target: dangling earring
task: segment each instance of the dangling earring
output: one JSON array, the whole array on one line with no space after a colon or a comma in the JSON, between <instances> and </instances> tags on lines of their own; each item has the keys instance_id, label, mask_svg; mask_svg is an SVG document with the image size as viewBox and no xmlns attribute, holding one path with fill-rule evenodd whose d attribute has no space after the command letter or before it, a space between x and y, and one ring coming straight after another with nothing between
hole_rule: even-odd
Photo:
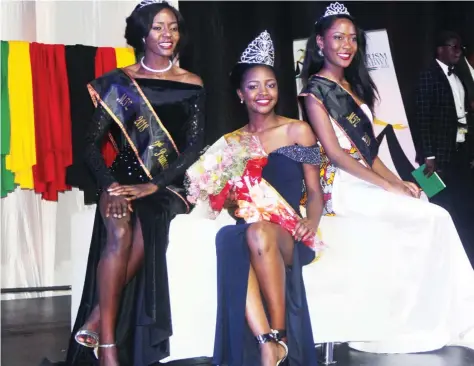
<instances>
[{"instance_id":1,"label":"dangling earring","mask_svg":"<svg viewBox=\"0 0 474 366\"><path fill-rule=\"evenodd\" d=\"M319 56L324 57L324 55L322 49L319 49L318 52Z\"/></svg>"},{"instance_id":2,"label":"dangling earring","mask_svg":"<svg viewBox=\"0 0 474 366\"><path fill-rule=\"evenodd\" d=\"M144 36L142 39L144 44L146 43Z\"/></svg>"},{"instance_id":3,"label":"dangling earring","mask_svg":"<svg viewBox=\"0 0 474 366\"><path fill-rule=\"evenodd\" d=\"M242 105L244 102L244 100L242 98L240 102Z\"/></svg>"}]
</instances>

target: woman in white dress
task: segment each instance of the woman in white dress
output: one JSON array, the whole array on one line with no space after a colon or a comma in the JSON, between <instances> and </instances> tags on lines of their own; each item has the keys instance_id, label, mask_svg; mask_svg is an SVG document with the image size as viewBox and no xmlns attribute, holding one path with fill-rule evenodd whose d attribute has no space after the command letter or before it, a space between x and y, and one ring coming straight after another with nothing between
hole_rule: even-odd
<instances>
[{"instance_id":1,"label":"woman in white dress","mask_svg":"<svg viewBox=\"0 0 474 366\"><path fill-rule=\"evenodd\" d=\"M325 161L321 166L321 181L325 198L325 214L320 227L328 248L319 261L309 267L305 276L309 305L312 306L311 293L315 292L320 295L311 314L316 340L318 331L318 317L330 318L335 323L344 318L344 322L334 326L337 330L327 341L349 341L350 347L363 351L381 353L402 353L431 351L449 344L472 345L474 320L474 273L449 214L442 208L419 199L421 191L415 184L403 181L388 169L378 157L378 146L372 127L372 112L377 93L364 62L366 41L364 33L354 24L354 20L342 4L335 3L330 5L315 26L315 32L308 41L302 75L305 85L300 96L302 110L318 138ZM331 307L323 305L325 293L332 300ZM320 313L330 308L332 313Z\"/></svg>"}]
</instances>

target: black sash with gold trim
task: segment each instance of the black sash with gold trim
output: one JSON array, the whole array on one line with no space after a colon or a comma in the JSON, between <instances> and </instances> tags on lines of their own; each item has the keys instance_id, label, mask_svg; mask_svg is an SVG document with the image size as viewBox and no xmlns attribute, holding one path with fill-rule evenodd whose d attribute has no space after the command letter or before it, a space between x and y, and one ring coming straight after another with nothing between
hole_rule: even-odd
<instances>
[{"instance_id":1,"label":"black sash with gold trim","mask_svg":"<svg viewBox=\"0 0 474 366\"><path fill-rule=\"evenodd\" d=\"M314 75L308 80L308 84L300 94L300 98L311 94L324 106L332 120L336 122L344 131L353 144L359 151L365 162L371 166L378 154L379 145L376 139L372 125L372 123L365 113L358 105L353 96L337 83L321 76Z\"/></svg>"},{"instance_id":2,"label":"black sash with gold trim","mask_svg":"<svg viewBox=\"0 0 474 366\"><path fill-rule=\"evenodd\" d=\"M121 69L116 69L92 81L88 86L92 99L97 108L99 103L109 114L118 126L134 151L139 162L147 175L151 179L168 167L169 163L175 160L179 152L171 136L162 123L148 100L134 79Z\"/></svg>"}]
</instances>

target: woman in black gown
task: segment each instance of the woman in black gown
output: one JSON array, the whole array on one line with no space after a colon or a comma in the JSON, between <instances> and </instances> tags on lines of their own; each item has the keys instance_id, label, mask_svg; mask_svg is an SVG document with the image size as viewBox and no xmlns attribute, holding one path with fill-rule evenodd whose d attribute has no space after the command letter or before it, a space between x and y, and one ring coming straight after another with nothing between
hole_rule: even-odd
<instances>
[{"instance_id":1,"label":"woman in black gown","mask_svg":"<svg viewBox=\"0 0 474 366\"><path fill-rule=\"evenodd\" d=\"M87 85L97 108L87 136L86 160L101 188L82 298L68 352L67 365L89 364L96 362L92 349L98 350L100 366L132 365L137 366L155 364L169 354L168 340L172 333L166 261L169 223L178 214L187 213L190 208L183 192L183 176L187 168L196 160L203 145L203 122L204 91L200 77L178 67L173 63L183 46L185 31L183 20L179 12L165 2L155 2L147 0L139 4L128 18L125 36L128 42L142 57L139 63L112 71ZM106 165L100 151L101 144L107 137L111 139L117 151L117 157L109 169Z\"/></svg>"},{"instance_id":2,"label":"woman in black gown","mask_svg":"<svg viewBox=\"0 0 474 366\"><path fill-rule=\"evenodd\" d=\"M218 302L214 361L215 365L242 366L277 366L288 356L291 366L314 366L317 362L302 276L302 266L315 260L315 253L300 241L317 230L322 212L322 193L319 184L319 149L314 136L308 124L276 115L274 110L278 97L278 87L273 68L273 46L269 33L263 32L245 51L232 73L234 86L242 103L246 105L250 122L243 128L225 136L227 140L241 140L246 136L255 136L268 157L267 164L263 167L262 177L275 188L296 212L300 214L300 203L305 186L307 194L307 219L300 220L295 233L296 240L279 225L265 221L246 223L240 218L235 225L223 227L218 233L216 239L218 282Z\"/></svg>"}]
</instances>

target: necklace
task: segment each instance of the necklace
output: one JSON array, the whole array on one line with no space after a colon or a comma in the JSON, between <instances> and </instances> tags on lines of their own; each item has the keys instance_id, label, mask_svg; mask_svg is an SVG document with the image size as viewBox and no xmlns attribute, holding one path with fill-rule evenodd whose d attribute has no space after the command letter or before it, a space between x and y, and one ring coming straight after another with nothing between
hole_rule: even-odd
<instances>
[{"instance_id":1,"label":"necklace","mask_svg":"<svg viewBox=\"0 0 474 366\"><path fill-rule=\"evenodd\" d=\"M144 57L142 57L140 61L142 67L148 71L156 73L163 73L170 70L172 68L173 64L171 60L169 60L169 64L166 68L162 69L154 69L149 67L145 65L144 61Z\"/></svg>"}]
</instances>

